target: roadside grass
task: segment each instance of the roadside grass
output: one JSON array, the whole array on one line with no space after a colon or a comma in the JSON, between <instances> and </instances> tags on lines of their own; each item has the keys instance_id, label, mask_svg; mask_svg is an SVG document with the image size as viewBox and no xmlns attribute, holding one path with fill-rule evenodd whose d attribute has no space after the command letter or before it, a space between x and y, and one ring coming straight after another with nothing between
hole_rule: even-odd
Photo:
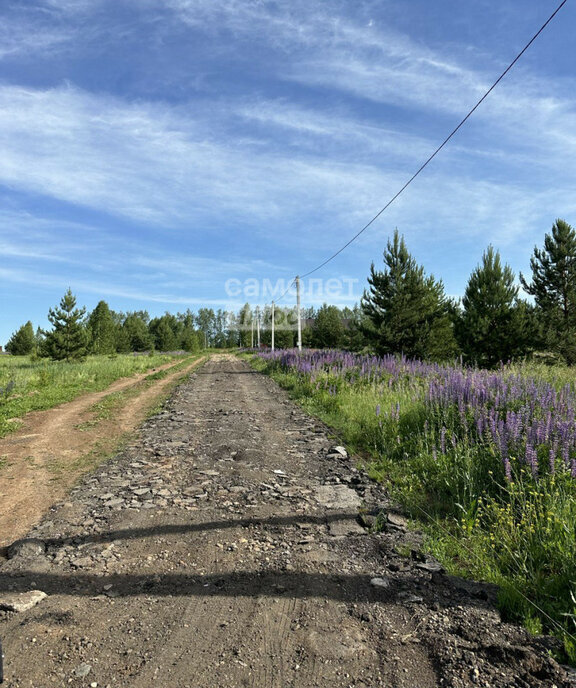
<instances>
[{"instance_id":1,"label":"roadside grass","mask_svg":"<svg viewBox=\"0 0 576 688\"><path fill-rule=\"evenodd\" d=\"M117 379L144 372L171 361L179 357L163 354L148 356L121 355L113 356L92 356L81 362L56 362L44 360L33 360L29 357L0 356L0 419L0 438L19 427L18 419L30 411L47 409L72 400L83 393L103 390ZM194 360L195 356L185 356L182 363ZM165 371L157 371L161 376Z\"/></svg>"},{"instance_id":2,"label":"roadside grass","mask_svg":"<svg viewBox=\"0 0 576 688\"><path fill-rule=\"evenodd\" d=\"M90 409L96 417L76 427L80 430L89 429L114 416L130 399L138 396L156 382L176 372L182 372L174 380L151 398L142 412L142 419L148 418L161 411L165 403L171 396L175 388L184 382L190 373L188 369L191 364L206 357L199 354L190 356L170 369L149 375L132 388L108 395ZM95 441L87 452L72 460L62 457L55 457L48 465L48 470L52 475L51 482L62 482L68 485L70 474L78 476L94 469L102 463L112 458L121 451L133 439L136 430L123 433L118 436L103 437Z\"/></svg>"},{"instance_id":3,"label":"roadside grass","mask_svg":"<svg viewBox=\"0 0 576 688\"><path fill-rule=\"evenodd\" d=\"M430 390L443 373L404 371L363 377L359 370L323 366L312 370L246 354L253 367L268 374L291 393L304 409L333 427L351 450L365 457L370 476L385 484L391 495L426 532L426 549L440 560L448 572L498 584L500 592L499 604L504 618L521 622L533 633L554 633L563 639L567 659L576 664L576 558L573 553L576 540L576 450L572 447L560 461L561 447L535 442L531 466L523 454L511 452L504 464L498 447L484 433L476 434L470 411L460 400L443 404L430 403ZM525 380L528 391L532 380L547 382L564 398L575 394L574 371L566 367L529 364L509 366L498 374ZM535 402L528 395L525 401L510 400L501 414L518 413Z\"/></svg>"},{"instance_id":4,"label":"roadside grass","mask_svg":"<svg viewBox=\"0 0 576 688\"><path fill-rule=\"evenodd\" d=\"M168 369L161 370L146 376L145 378L130 388L109 394L92 406L89 410L93 417L76 426L79 431L86 431L96 426L101 422L109 419L131 399L140 395L145 389L149 388L159 381L173 374L186 369L195 361L202 357L199 355L191 355ZM180 384L187 375L185 372L183 375L178 377L174 385ZM161 395L161 399L164 400L164 395ZM170 386L171 391L175 386Z\"/></svg>"},{"instance_id":5,"label":"roadside grass","mask_svg":"<svg viewBox=\"0 0 576 688\"><path fill-rule=\"evenodd\" d=\"M57 457L53 459L48 463L47 468L51 475L50 482L66 484L66 486L70 485L70 476L78 477L94 469L102 463L110 459L117 454L126 446L133 435L129 431L118 437L99 440L90 447L89 451L71 460L69 458Z\"/></svg>"}]
</instances>

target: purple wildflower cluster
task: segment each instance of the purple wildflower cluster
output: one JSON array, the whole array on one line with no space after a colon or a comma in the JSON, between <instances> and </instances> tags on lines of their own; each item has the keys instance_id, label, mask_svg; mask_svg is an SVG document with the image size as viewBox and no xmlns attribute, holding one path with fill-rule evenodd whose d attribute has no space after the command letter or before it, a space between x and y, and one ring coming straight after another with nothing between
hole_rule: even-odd
<instances>
[{"instance_id":1,"label":"purple wildflower cluster","mask_svg":"<svg viewBox=\"0 0 576 688\"><path fill-rule=\"evenodd\" d=\"M349 381L381 382L385 378L398 379L403 376L410 375L425 376L440 372L444 367L439 364L429 364L399 356L392 355L381 357L373 355L364 355L335 350L305 350L301 353L296 349L263 352L258 355L265 360L276 361L280 364L282 368L314 377L319 373L327 373L332 376L341 377Z\"/></svg>"},{"instance_id":2,"label":"purple wildflower cluster","mask_svg":"<svg viewBox=\"0 0 576 688\"><path fill-rule=\"evenodd\" d=\"M313 381L325 376L329 377L330 393L335 394L334 382L389 385L401 379L416 378L420 384L413 387L415 401L420 398L430 411L428 415L439 439L439 452L446 453L446 425L450 425L452 446L456 440L489 446L501 460L507 477L512 475L511 459L528 466L535 478L542 472L552 473L568 471L576 479L576 394L573 387L568 385L558 390L546 382L512 373L506 368L493 372L453 365L430 364L402 357L361 355L334 350L282 350L259 354L263 359L277 362L283 368L305 376ZM399 408L389 416L399 417ZM380 416L381 407L379 403L375 415Z\"/></svg>"},{"instance_id":3,"label":"purple wildflower cluster","mask_svg":"<svg viewBox=\"0 0 576 688\"><path fill-rule=\"evenodd\" d=\"M553 473L559 470L568 471L576 479L576 395L572 386L566 386L558 391L549 383L511 373L505 369L495 372L473 369L449 367L429 380L425 400L431 410L442 412L447 409L457 411L458 427L474 441L483 441L494 447L504 466L506 477L511 478L511 459L515 459L529 467L535 478L545 465L546 472Z\"/></svg>"}]
</instances>

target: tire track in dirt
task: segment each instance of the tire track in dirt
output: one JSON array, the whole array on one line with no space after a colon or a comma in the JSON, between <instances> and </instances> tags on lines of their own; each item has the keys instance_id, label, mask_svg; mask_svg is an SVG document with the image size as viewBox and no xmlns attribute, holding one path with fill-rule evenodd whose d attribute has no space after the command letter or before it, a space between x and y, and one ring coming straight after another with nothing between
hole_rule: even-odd
<instances>
[{"instance_id":1,"label":"tire track in dirt","mask_svg":"<svg viewBox=\"0 0 576 688\"><path fill-rule=\"evenodd\" d=\"M383 491L356 468L353 461L329 451L334 442L328 429L299 410L275 384L232 356L216 356L179 386L161 412L144 423L136 440L75 487L65 501L52 507L49 517L30 532L32 552L15 556L0 566L0 596L38 588L49 595L38 606L20 615L0 612L0 631L6 656L6 688L58 685L136 688L478 688L567 688L572 685L563 669L548 655L554 641L531 638L524 630L502 622L494 606L494 589L445 576L420 551L418 535L387 519L392 507ZM368 513L383 509L384 531L371 534L357 522L359 504Z\"/></svg>"},{"instance_id":2,"label":"tire track in dirt","mask_svg":"<svg viewBox=\"0 0 576 688\"><path fill-rule=\"evenodd\" d=\"M71 401L47 410L32 412L24 416L21 428L0 440L0 455L8 461L0 470L0 547L4 546L26 533L42 516L55 501L62 498L83 473L97 463L98 457L110 454L126 435L138 427L154 400L178 378L194 368L205 359L199 359L183 370L169 374L122 403L122 407L116 410L113 418L98 420L91 428L89 422L94 418L92 407L113 393L134 391L152 372L167 371L178 365L179 361L167 363L152 370L117 380L104 390L83 395ZM92 461L88 458L91 453L96 454Z\"/></svg>"}]
</instances>

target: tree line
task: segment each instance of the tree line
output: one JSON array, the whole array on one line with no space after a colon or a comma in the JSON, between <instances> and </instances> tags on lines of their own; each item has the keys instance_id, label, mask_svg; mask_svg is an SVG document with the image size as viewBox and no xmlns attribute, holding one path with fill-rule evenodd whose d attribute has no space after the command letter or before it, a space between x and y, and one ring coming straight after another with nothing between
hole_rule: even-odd
<instances>
[{"instance_id":1,"label":"tree line","mask_svg":"<svg viewBox=\"0 0 576 688\"><path fill-rule=\"evenodd\" d=\"M262 309L251 307L248 303L237 313L220 309L200 308L196 314L189 310L175 315L168 313L151 319L146 310L125 313L113 311L103 299L88 315L85 308L78 308L75 297L69 288L57 306L48 310L48 320L52 326L51 330L34 329L31 320L24 324L12 335L6 346L6 351L14 355L34 355L60 360L79 359L91 354L107 354L150 351L181 351L196 352L207 347L224 348L240 347L249 348L256 345L259 328L261 346L270 346L272 310L269 306ZM344 323L360 318L360 307L340 309L333 306L324 306L317 311L313 308L301 309L304 322L303 337L304 345L320 347L335 346L357 349L358 345L349 336ZM290 348L296 345L296 313L294 308L277 308L275 310L275 343L278 348Z\"/></svg>"},{"instance_id":2,"label":"tree line","mask_svg":"<svg viewBox=\"0 0 576 688\"><path fill-rule=\"evenodd\" d=\"M366 289L358 307L341 309L325 304L318 310L311 309L304 314L302 340L305 346L343 348L380 354L403 354L411 358L441 361L460 357L468 363L490 368L507 361L526 357L538 352L571 365L576 363L576 232L566 221L558 219L545 237L543 248L535 247L530 263L531 277L519 274L519 284L509 265L503 263L498 251L489 245L469 278L462 299L446 297L443 282L426 273L409 252L403 237L396 230L383 253L384 269L378 269L372 263ZM293 328L284 334L277 347L292 346L296 343ZM530 302L520 297L520 285L534 300ZM270 345L269 324L261 342ZM244 332L243 343L248 346L249 336ZM246 319L250 313L248 303L244 308Z\"/></svg>"},{"instance_id":3,"label":"tree line","mask_svg":"<svg viewBox=\"0 0 576 688\"><path fill-rule=\"evenodd\" d=\"M503 262L498 251L489 245L469 277L462 299L446 297L443 282L428 274L409 252L403 237L396 230L383 253L384 269L371 265L368 284L358 307L341 309L325 304L319 310L309 309L303 316L302 342L305 346L343 348L380 354L403 354L411 358L442 361L460 357L468 363L490 368L507 361L527 357L536 352L547 354L552 361L563 361L572 366L576 361L576 231L565 221L558 218L545 238L543 248L535 247L530 262L531 276L520 274L518 283L510 266ZM295 345L295 327L280 335L276 332L276 344L279 348ZM266 327L261 343L270 345L270 312L263 317ZM247 321L252 311L247 303L239 317ZM530 302L520 297L520 286L534 299ZM244 347L250 345L250 332L241 334ZM280 320L286 316L281 309Z\"/></svg>"},{"instance_id":4,"label":"tree line","mask_svg":"<svg viewBox=\"0 0 576 688\"><path fill-rule=\"evenodd\" d=\"M401 352L410 357L434 360L445 360L460 355L468 362L484 367L493 367L499 363L527 356L536 351L549 352L570 365L576 363L576 232L566 221L558 219L545 237L543 248L535 247L530 262L531 276L519 275L520 285L534 300L532 304L519 297L519 288L512 269L502 262L499 252L489 245L479 264L470 276L462 299L457 301L446 297L442 281L426 274L409 253L403 238L396 232L384 251L385 270L377 270L372 263L367 289L361 302L364 319L361 328L369 346L381 354Z\"/></svg>"},{"instance_id":5,"label":"tree line","mask_svg":"<svg viewBox=\"0 0 576 688\"><path fill-rule=\"evenodd\" d=\"M227 328L228 316L225 311L201 308L196 314L189 310L173 315L169 313L153 318L144 310L125 313L113 311L103 299L88 315L85 308L77 307L76 298L69 288L57 307L49 309L48 320L52 326L51 330L35 329L30 320L13 334L6 345L6 350L13 355L26 355L33 354L58 360L69 360L82 358L90 354L109 354L151 351L174 351L181 350L196 352L208 346L226 347L235 345Z\"/></svg>"},{"instance_id":6,"label":"tree line","mask_svg":"<svg viewBox=\"0 0 576 688\"><path fill-rule=\"evenodd\" d=\"M372 351L379 354L402 353L408 357L432 360L448 360L460 356L467 362L491 368L500 362L524 357L536 352L547 352L571 365L576 363L576 232L566 221L557 219L541 248L535 247L530 263L531 277L519 274L519 285L511 268L502 262L499 252L490 245L469 278L461 301L447 298L442 281L427 273L409 252L403 237L396 230L383 253L384 269L377 269L372 263L366 289L359 305L343 309L330 305L302 310L302 341L305 346L343 348L353 351ZM259 337L261 346L271 346L272 312L270 307L253 309L248 302L238 313L202 308L198 312L170 313L151 319L146 311L115 312L102 300L90 314L76 306L76 299L69 288L58 307L49 309L48 318L53 330L35 330L29 321L13 334L5 348L12 354L35 354L56 359L70 359L92 354L107 354L153 350L166 351L183 350L194 352L209 346L224 348L256 346ZM296 345L296 309L275 307L274 315L276 348L289 348ZM519 297L520 285L534 300L529 302Z\"/></svg>"}]
</instances>

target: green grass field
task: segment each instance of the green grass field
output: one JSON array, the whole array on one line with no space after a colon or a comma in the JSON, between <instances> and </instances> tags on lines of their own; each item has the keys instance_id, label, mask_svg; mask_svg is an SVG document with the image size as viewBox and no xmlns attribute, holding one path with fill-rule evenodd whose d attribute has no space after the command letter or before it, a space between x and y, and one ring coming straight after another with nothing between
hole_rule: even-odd
<instances>
[{"instance_id":1,"label":"green grass field","mask_svg":"<svg viewBox=\"0 0 576 688\"><path fill-rule=\"evenodd\" d=\"M113 357L105 356L91 356L81 362L55 362L44 359L32 360L28 357L16 356L0 356L0 432L0 438L18 427L17 420L30 411L46 409L71 400L84 393L103 390L117 379L148 371L176 359L173 355L155 354L151 356L118 355Z\"/></svg>"}]
</instances>

